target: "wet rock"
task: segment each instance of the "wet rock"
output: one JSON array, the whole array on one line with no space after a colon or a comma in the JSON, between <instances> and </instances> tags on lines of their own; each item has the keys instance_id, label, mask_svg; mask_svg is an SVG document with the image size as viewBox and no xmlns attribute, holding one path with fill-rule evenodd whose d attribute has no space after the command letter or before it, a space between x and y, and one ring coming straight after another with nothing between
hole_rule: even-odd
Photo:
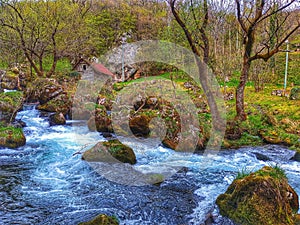
<instances>
[{"instance_id":1,"label":"wet rock","mask_svg":"<svg viewBox=\"0 0 300 225\"><path fill-rule=\"evenodd\" d=\"M90 131L95 131L109 133L113 132L112 123L111 119L108 115L105 107L103 106L98 106L98 107L95 111L93 116L88 120L87 124Z\"/></svg>"},{"instance_id":2,"label":"wet rock","mask_svg":"<svg viewBox=\"0 0 300 225\"><path fill-rule=\"evenodd\" d=\"M49 120L51 126L54 125L62 125L66 124L66 120L63 114L64 113L57 113L50 115Z\"/></svg>"},{"instance_id":3,"label":"wet rock","mask_svg":"<svg viewBox=\"0 0 300 225\"><path fill-rule=\"evenodd\" d=\"M175 150L178 144L178 140L174 139L165 138L162 142L163 145L168 148Z\"/></svg>"},{"instance_id":4,"label":"wet rock","mask_svg":"<svg viewBox=\"0 0 300 225\"><path fill-rule=\"evenodd\" d=\"M165 178L162 174L152 173L151 174L147 174L145 175L147 183L159 186L160 184L164 182Z\"/></svg>"},{"instance_id":5,"label":"wet rock","mask_svg":"<svg viewBox=\"0 0 300 225\"><path fill-rule=\"evenodd\" d=\"M108 216L103 214L101 214L99 215L90 221L86 222L79 223L78 225L118 225L119 223L117 219L118 218Z\"/></svg>"},{"instance_id":6,"label":"wet rock","mask_svg":"<svg viewBox=\"0 0 300 225\"><path fill-rule=\"evenodd\" d=\"M263 161L270 161L271 159L267 156L263 154L256 152L254 153L257 159Z\"/></svg>"},{"instance_id":7,"label":"wet rock","mask_svg":"<svg viewBox=\"0 0 300 225\"><path fill-rule=\"evenodd\" d=\"M296 152L294 156L293 155L292 160L299 162L300 162L300 152Z\"/></svg>"},{"instance_id":8,"label":"wet rock","mask_svg":"<svg viewBox=\"0 0 300 225\"><path fill-rule=\"evenodd\" d=\"M130 128L134 135L138 136L142 136L145 137L149 135L150 131L149 126L150 118L145 115L139 115L132 117L129 122L129 124Z\"/></svg>"},{"instance_id":9,"label":"wet rock","mask_svg":"<svg viewBox=\"0 0 300 225\"><path fill-rule=\"evenodd\" d=\"M11 125L16 128L23 128L27 126L25 122L21 120L15 120Z\"/></svg>"},{"instance_id":10,"label":"wet rock","mask_svg":"<svg viewBox=\"0 0 300 225\"><path fill-rule=\"evenodd\" d=\"M234 180L225 193L218 196L216 203L219 207L221 214L231 219L236 223L241 224L257 225L278 224L295 224L296 216L295 216L299 208L298 195L288 183L287 179L283 171L277 167L274 168L265 166L262 169L243 178Z\"/></svg>"},{"instance_id":11,"label":"wet rock","mask_svg":"<svg viewBox=\"0 0 300 225\"><path fill-rule=\"evenodd\" d=\"M126 145L122 144L120 141L116 140L109 140L109 141L97 143L94 147L88 150L82 155L82 159L91 162L109 162L116 163L121 162L125 163L134 164L136 163L136 157L132 149Z\"/></svg>"}]
</instances>

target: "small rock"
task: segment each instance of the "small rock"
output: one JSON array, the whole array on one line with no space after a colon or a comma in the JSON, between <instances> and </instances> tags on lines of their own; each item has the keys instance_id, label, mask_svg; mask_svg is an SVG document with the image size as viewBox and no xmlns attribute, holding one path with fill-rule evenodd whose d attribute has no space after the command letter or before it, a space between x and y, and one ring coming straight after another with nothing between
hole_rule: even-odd
<instances>
[{"instance_id":1,"label":"small rock","mask_svg":"<svg viewBox=\"0 0 300 225\"><path fill-rule=\"evenodd\" d=\"M63 114L64 113L56 113L52 115L49 118L50 122L49 120L51 126L54 125L62 125L66 124L66 120Z\"/></svg>"}]
</instances>

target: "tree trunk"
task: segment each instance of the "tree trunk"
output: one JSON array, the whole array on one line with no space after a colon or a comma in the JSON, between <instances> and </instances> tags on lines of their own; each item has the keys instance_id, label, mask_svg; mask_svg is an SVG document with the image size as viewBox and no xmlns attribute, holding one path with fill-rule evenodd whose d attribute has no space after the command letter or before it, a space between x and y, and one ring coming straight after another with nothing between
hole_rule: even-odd
<instances>
[{"instance_id":1,"label":"tree trunk","mask_svg":"<svg viewBox=\"0 0 300 225\"><path fill-rule=\"evenodd\" d=\"M245 112L244 101L244 92L250 69L251 61L250 62L247 56L245 56L244 59L241 77L240 76L240 81L236 91L236 113L237 111L236 119L240 120L241 121L245 121L247 118L247 116Z\"/></svg>"},{"instance_id":2,"label":"tree trunk","mask_svg":"<svg viewBox=\"0 0 300 225\"><path fill-rule=\"evenodd\" d=\"M47 72L46 77L49 78L52 76L55 71L57 63L58 60L56 56L55 55L52 63L51 69Z\"/></svg>"}]
</instances>

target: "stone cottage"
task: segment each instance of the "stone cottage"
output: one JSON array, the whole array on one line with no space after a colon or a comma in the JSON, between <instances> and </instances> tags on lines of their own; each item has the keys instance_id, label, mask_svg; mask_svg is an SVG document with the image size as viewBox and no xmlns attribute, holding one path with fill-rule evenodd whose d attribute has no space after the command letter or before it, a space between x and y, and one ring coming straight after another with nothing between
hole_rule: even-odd
<instances>
[{"instance_id":1,"label":"stone cottage","mask_svg":"<svg viewBox=\"0 0 300 225\"><path fill-rule=\"evenodd\" d=\"M117 79L115 74L114 74L102 64L97 62L99 61L95 58L94 57L91 61L81 58L73 67L73 69L81 74L82 80L91 80L89 81L98 80L103 80L107 79L107 75L108 76L112 78L112 80L116 81Z\"/></svg>"}]
</instances>

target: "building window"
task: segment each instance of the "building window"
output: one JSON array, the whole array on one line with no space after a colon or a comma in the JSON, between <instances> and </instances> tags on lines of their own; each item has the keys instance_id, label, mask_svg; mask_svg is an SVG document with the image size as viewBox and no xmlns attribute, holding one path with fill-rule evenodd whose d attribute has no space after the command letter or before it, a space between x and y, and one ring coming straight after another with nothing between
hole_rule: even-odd
<instances>
[{"instance_id":1,"label":"building window","mask_svg":"<svg viewBox=\"0 0 300 225\"><path fill-rule=\"evenodd\" d=\"M86 69L87 71L87 65L84 64L82 67L84 72Z\"/></svg>"}]
</instances>

